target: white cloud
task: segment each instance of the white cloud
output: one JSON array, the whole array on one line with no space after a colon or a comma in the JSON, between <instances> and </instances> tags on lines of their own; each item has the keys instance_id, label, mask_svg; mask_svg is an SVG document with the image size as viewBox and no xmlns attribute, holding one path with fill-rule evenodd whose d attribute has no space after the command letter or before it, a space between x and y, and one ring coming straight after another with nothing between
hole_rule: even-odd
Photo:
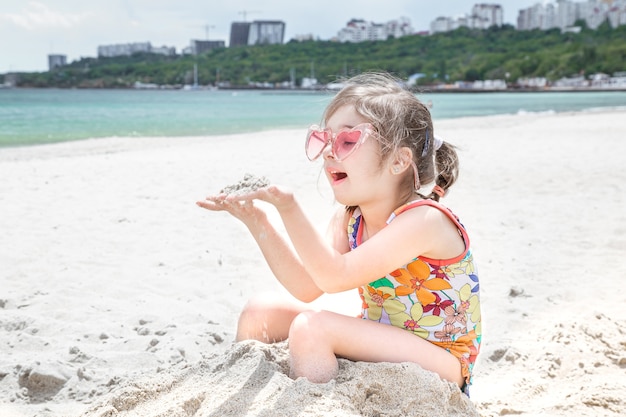
<instances>
[{"instance_id":1,"label":"white cloud","mask_svg":"<svg viewBox=\"0 0 626 417\"><path fill-rule=\"evenodd\" d=\"M55 28L70 28L79 24L93 16L93 13L88 12L78 13L66 13L53 10L49 8L44 4L32 0L20 13L0 13L0 20L8 21L21 28L28 30Z\"/></svg>"}]
</instances>

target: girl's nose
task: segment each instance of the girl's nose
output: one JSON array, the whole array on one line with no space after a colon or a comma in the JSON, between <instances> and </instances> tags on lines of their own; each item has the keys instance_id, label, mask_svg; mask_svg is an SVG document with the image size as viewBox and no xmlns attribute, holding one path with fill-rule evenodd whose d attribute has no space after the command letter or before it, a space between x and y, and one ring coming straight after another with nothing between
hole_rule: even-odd
<instances>
[{"instance_id":1,"label":"girl's nose","mask_svg":"<svg viewBox=\"0 0 626 417\"><path fill-rule=\"evenodd\" d=\"M331 143L328 143L325 147L322 152L322 157L325 159L334 159L335 157L332 151L332 147Z\"/></svg>"}]
</instances>

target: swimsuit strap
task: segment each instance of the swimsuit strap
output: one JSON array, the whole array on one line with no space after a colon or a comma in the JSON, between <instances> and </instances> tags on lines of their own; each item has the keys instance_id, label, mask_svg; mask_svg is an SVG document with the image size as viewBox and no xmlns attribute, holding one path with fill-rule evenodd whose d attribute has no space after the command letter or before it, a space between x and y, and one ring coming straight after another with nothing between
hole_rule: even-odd
<instances>
[{"instance_id":1,"label":"swimsuit strap","mask_svg":"<svg viewBox=\"0 0 626 417\"><path fill-rule=\"evenodd\" d=\"M465 228L460 222L457 216L448 208L436 201L429 199L421 199L406 203L395 210L390 216L387 221L387 225L397 216L410 209L422 206L430 206L435 208L444 213L456 226L465 243L465 251L460 255L450 260L439 260L422 257L419 257L423 259L436 264L445 264L462 260L466 255L470 247L470 241L469 236Z\"/></svg>"}]
</instances>

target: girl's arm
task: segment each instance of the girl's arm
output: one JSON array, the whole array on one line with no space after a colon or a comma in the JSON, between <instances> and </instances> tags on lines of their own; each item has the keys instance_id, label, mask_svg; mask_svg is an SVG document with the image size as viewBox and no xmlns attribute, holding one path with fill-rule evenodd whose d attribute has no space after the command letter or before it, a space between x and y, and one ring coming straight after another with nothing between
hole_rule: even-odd
<instances>
[{"instance_id":1,"label":"girl's arm","mask_svg":"<svg viewBox=\"0 0 626 417\"><path fill-rule=\"evenodd\" d=\"M196 202L198 206L213 211L226 211L243 222L251 233L258 245L270 268L281 284L296 298L304 302L310 302L319 297L322 293L303 266L298 256L277 231L269 221L265 212L248 201L243 203L235 201L230 201L217 197L210 197L203 201Z\"/></svg>"},{"instance_id":2,"label":"girl's arm","mask_svg":"<svg viewBox=\"0 0 626 417\"><path fill-rule=\"evenodd\" d=\"M273 204L278 210L293 245L305 270L318 288L326 293L333 293L355 288L373 281L385 275L399 266L408 263L418 255L434 254L433 247L437 252L448 244L441 236L442 224L450 222L440 211L427 207L421 207L410 210L396 217L392 223L375 234L353 251L340 249L335 245L329 245L306 218L300 206L291 193L286 192L275 186L271 186L256 191L245 196L232 196L227 199L238 200L259 199ZM334 221L335 225L346 221Z\"/></svg>"}]
</instances>

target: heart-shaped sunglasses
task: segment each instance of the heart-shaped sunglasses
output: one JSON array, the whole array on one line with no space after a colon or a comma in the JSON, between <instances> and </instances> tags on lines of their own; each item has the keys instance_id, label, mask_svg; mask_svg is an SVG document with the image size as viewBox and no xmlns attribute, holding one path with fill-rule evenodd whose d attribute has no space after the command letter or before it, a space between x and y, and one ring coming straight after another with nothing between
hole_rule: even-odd
<instances>
[{"instance_id":1,"label":"heart-shaped sunglasses","mask_svg":"<svg viewBox=\"0 0 626 417\"><path fill-rule=\"evenodd\" d=\"M363 123L349 129L343 129L334 134L331 129L327 128L323 129L317 125L312 125L308 130L305 145L305 151L308 159L312 161L318 158L323 152L326 147L330 144L332 154L336 160L343 161L358 149L370 135L375 133L371 124L367 123Z\"/></svg>"}]
</instances>

